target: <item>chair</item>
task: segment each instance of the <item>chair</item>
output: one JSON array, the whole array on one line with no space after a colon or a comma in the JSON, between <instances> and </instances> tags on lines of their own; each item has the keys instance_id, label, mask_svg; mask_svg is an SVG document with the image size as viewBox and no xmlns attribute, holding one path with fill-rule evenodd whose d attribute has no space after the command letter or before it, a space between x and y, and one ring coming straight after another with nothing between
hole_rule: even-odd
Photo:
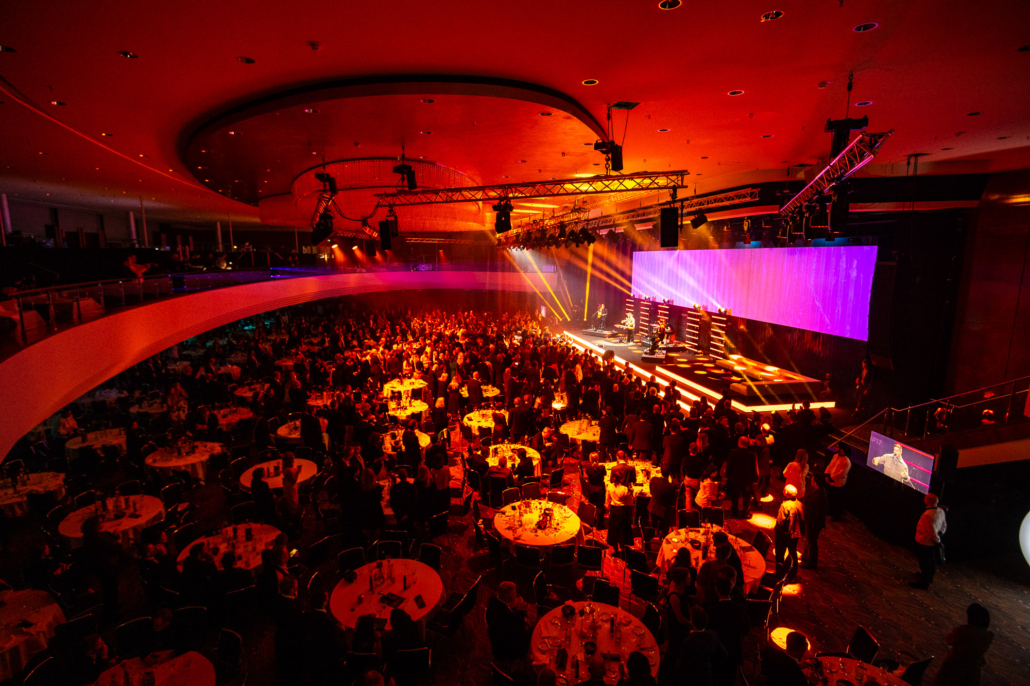
<instances>
[{"instance_id":1,"label":"chair","mask_svg":"<svg viewBox=\"0 0 1030 686\"><path fill-rule=\"evenodd\" d=\"M96 491L92 490L87 490L77 495L74 499L74 504L76 509L80 509L97 504L96 503L98 498Z\"/></svg>"},{"instance_id":2,"label":"chair","mask_svg":"<svg viewBox=\"0 0 1030 686\"><path fill-rule=\"evenodd\" d=\"M475 607L478 597L478 589L483 576L480 576L464 594L458 593L452 593L445 601L441 609L427 625L430 630L445 636L453 636L464 624L464 619Z\"/></svg>"},{"instance_id":3,"label":"chair","mask_svg":"<svg viewBox=\"0 0 1030 686\"><path fill-rule=\"evenodd\" d=\"M517 566L521 568L534 570L538 571L542 569L542 556L539 547L515 544L515 557Z\"/></svg>"},{"instance_id":4,"label":"chair","mask_svg":"<svg viewBox=\"0 0 1030 686\"><path fill-rule=\"evenodd\" d=\"M620 599L620 589L612 585L606 580L602 578L598 578L594 584L593 592L590 597L592 601L619 607Z\"/></svg>"},{"instance_id":5,"label":"chair","mask_svg":"<svg viewBox=\"0 0 1030 686\"><path fill-rule=\"evenodd\" d=\"M624 582L626 573L630 571L635 571L648 574L652 571L652 566L645 552L639 550L626 548L625 551L626 559L625 557L626 564L624 569L623 584Z\"/></svg>"},{"instance_id":6,"label":"chair","mask_svg":"<svg viewBox=\"0 0 1030 686\"><path fill-rule=\"evenodd\" d=\"M540 499L542 495L541 487L539 482L530 482L528 481L523 484L522 491L522 495L523 499Z\"/></svg>"},{"instance_id":7,"label":"chair","mask_svg":"<svg viewBox=\"0 0 1030 686\"><path fill-rule=\"evenodd\" d=\"M852 657L866 663L872 663L879 648L879 644L873 636L863 627L859 625L856 629L849 643L847 651Z\"/></svg>"},{"instance_id":8,"label":"chair","mask_svg":"<svg viewBox=\"0 0 1030 686\"><path fill-rule=\"evenodd\" d=\"M569 544L556 545L551 550L549 565L549 569L553 571L557 567L563 567L570 568L576 564L576 545L574 542Z\"/></svg>"},{"instance_id":9,"label":"chair","mask_svg":"<svg viewBox=\"0 0 1030 686\"><path fill-rule=\"evenodd\" d=\"M343 661L348 674L354 678L355 680L365 673L370 670L378 670L381 666L381 661L377 654L371 653L351 652L349 651L345 653ZM350 679L346 679L343 683L350 683Z\"/></svg>"},{"instance_id":10,"label":"chair","mask_svg":"<svg viewBox=\"0 0 1030 686\"><path fill-rule=\"evenodd\" d=\"M438 572L440 572L442 551L440 547L429 543L422 543L419 549L418 561L428 565Z\"/></svg>"},{"instance_id":11,"label":"chair","mask_svg":"<svg viewBox=\"0 0 1030 686\"><path fill-rule=\"evenodd\" d=\"M332 536L326 536L311 544L308 554L308 566L312 569L317 569L331 559L334 540Z\"/></svg>"},{"instance_id":12,"label":"chair","mask_svg":"<svg viewBox=\"0 0 1030 686\"><path fill-rule=\"evenodd\" d=\"M568 497L566 494L560 491L549 491L547 494L547 500L553 503L561 505L565 505Z\"/></svg>"},{"instance_id":13,"label":"chair","mask_svg":"<svg viewBox=\"0 0 1030 686\"><path fill-rule=\"evenodd\" d=\"M514 559L510 551L505 547L501 545L500 540L495 533L490 532L485 534L488 546L489 556L492 562L501 569L503 579L504 565Z\"/></svg>"},{"instance_id":14,"label":"chair","mask_svg":"<svg viewBox=\"0 0 1030 686\"><path fill-rule=\"evenodd\" d=\"M230 468L234 478L238 481L249 468L249 458L245 457L239 457L241 458L233 459L230 463Z\"/></svg>"},{"instance_id":15,"label":"chair","mask_svg":"<svg viewBox=\"0 0 1030 686\"><path fill-rule=\"evenodd\" d=\"M217 657L217 664L221 666L227 681L233 679L242 672L242 667L244 654L243 641L240 635L230 629L222 628L219 633L216 651Z\"/></svg>"},{"instance_id":16,"label":"chair","mask_svg":"<svg viewBox=\"0 0 1030 686\"><path fill-rule=\"evenodd\" d=\"M912 686L920 686L926 670L933 660L933 655L930 658L909 664L905 669L901 677L901 679Z\"/></svg>"},{"instance_id":17,"label":"chair","mask_svg":"<svg viewBox=\"0 0 1030 686\"><path fill-rule=\"evenodd\" d=\"M677 522L679 528L699 528L701 523L701 516L699 510L692 510L680 509L677 514Z\"/></svg>"},{"instance_id":18,"label":"chair","mask_svg":"<svg viewBox=\"0 0 1030 686\"><path fill-rule=\"evenodd\" d=\"M133 495L142 495L141 485L139 480L133 480L122 483L116 488L120 495L126 496Z\"/></svg>"},{"instance_id":19,"label":"chair","mask_svg":"<svg viewBox=\"0 0 1030 686\"><path fill-rule=\"evenodd\" d=\"M522 499L521 493L517 487L509 488L504 490L501 495L502 506L506 506L516 502Z\"/></svg>"},{"instance_id":20,"label":"chair","mask_svg":"<svg viewBox=\"0 0 1030 686\"><path fill-rule=\"evenodd\" d=\"M185 550L190 544L198 538L198 534L195 524L191 522L177 528L173 533L173 538L176 546L176 550L181 551Z\"/></svg>"},{"instance_id":21,"label":"chair","mask_svg":"<svg viewBox=\"0 0 1030 686\"><path fill-rule=\"evenodd\" d=\"M601 572L603 568L606 551L606 546L596 545L591 545L589 540L586 545L579 546L577 550L577 567L583 570Z\"/></svg>"},{"instance_id":22,"label":"chair","mask_svg":"<svg viewBox=\"0 0 1030 686\"><path fill-rule=\"evenodd\" d=\"M355 547L340 552L337 557L339 571L342 572L355 570L365 565L365 552L363 548L359 547Z\"/></svg>"},{"instance_id":23,"label":"chair","mask_svg":"<svg viewBox=\"0 0 1030 686\"><path fill-rule=\"evenodd\" d=\"M663 627L663 619L661 613L655 604L650 602L645 602L645 608L641 621L658 643L660 646L663 642L663 637L662 633Z\"/></svg>"},{"instance_id":24,"label":"chair","mask_svg":"<svg viewBox=\"0 0 1030 686\"><path fill-rule=\"evenodd\" d=\"M636 597L649 603L657 603L660 590L660 583L658 578L650 574L632 569L630 578L631 584L631 598Z\"/></svg>"},{"instance_id":25,"label":"chair","mask_svg":"<svg viewBox=\"0 0 1030 686\"><path fill-rule=\"evenodd\" d=\"M637 494L634 500L634 511L635 523L647 522L649 518L648 509L651 499L651 497L647 495Z\"/></svg>"},{"instance_id":26,"label":"chair","mask_svg":"<svg viewBox=\"0 0 1030 686\"><path fill-rule=\"evenodd\" d=\"M57 658L51 656L46 658L36 665L34 669L25 676L21 682L23 686L52 686L64 682L64 671L60 662Z\"/></svg>"},{"instance_id":27,"label":"chair","mask_svg":"<svg viewBox=\"0 0 1030 686\"><path fill-rule=\"evenodd\" d=\"M507 478L500 476L488 476L488 482L489 486L488 501L489 506L493 508L498 508L503 506L503 493L508 487Z\"/></svg>"},{"instance_id":28,"label":"chair","mask_svg":"<svg viewBox=\"0 0 1030 686\"><path fill-rule=\"evenodd\" d=\"M234 525L257 521L256 504L252 501L246 501L231 507L231 517Z\"/></svg>"},{"instance_id":29,"label":"chair","mask_svg":"<svg viewBox=\"0 0 1030 686\"><path fill-rule=\"evenodd\" d=\"M705 522L713 525L722 526L724 523L724 511L722 508L710 507L702 508L701 519Z\"/></svg>"},{"instance_id":30,"label":"chair","mask_svg":"<svg viewBox=\"0 0 1030 686\"><path fill-rule=\"evenodd\" d=\"M561 602L557 595L551 593L551 590L558 588L548 584L545 572L541 571L535 576L532 587L534 591L535 601L537 608L537 616L542 617L548 612L558 606Z\"/></svg>"},{"instance_id":31,"label":"chair","mask_svg":"<svg viewBox=\"0 0 1030 686\"><path fill-rule=\"evenodd\" d=\"M757 531L754 540L752 544L756 551L760 553L763 558L766 558L767 552L771 546L771 542L768 536L763 531Z\"/></svg>"},{"instance_id":32,"label":"chair","mask_svg":"<svg viewBox=\"0 0 1030 686\"><path fill-rule=\"evenodd\" d=\"M551 472L548 479L548 489L559 489L563 486L564 472L564 467L558 467Z\"/></svg>"},{"instance_id":33,"label":"chair","mask_svg":"<svg viewBox=\"0 0 1030 686\"><path fill-rule=\"evenodd\" d=\"M15 474L24 470L24 462L20 459L8 460L2 465L4 476L8 478Z\"/></svg>"},{"instance_id":34,"label":"chair","mask_svg":"<svg viewBox=\"0 0 1030 686\"><path fill-rule=\"evenodd\" d=\"M152 618L148 616L130 620L120 625L115 628L115 639L119 657L123 659L142 655L144 650L148 650L148 642L153 633Z\"/></svg>"},{"instance_id":35,"label":"chair","mask_svg":"<svg viewBox=\"0 0 1030 686\"><path fill-rule=\"evenodd\" d=\"M592 538L593 531L597 526L597 507L586 501L580 501L577 508L577 514L581 521L581 525L587 530L586 535Z\"/></svg>"},{"instance_id":36,"label":"chair","mask_svg":"<svg viewBox=\"0 0 1030 686\"><path fill-rule=\"evenodd\" d=\"M421 679L431 673L431 649L426 647L416 649L400 650L395 651L387 666L387 670L403 683Z\"/></svg>"},{"instance_id":37,"label":"chair","mask_svg":"<svg viewBox=\"0 0 1030 686\"><path fill-rule=\"evenodd\" d=\"M515 680L510 676L504 673L495 663L491 663L492 677L492 686L515 686Z\"/></svg>"},{"instance_id":38,"label":"chair","mask_svg":"<svg viewBox=\"0 0 1030 686\"><path fill-rule=\"evenodd\" d=\"M772 601L750 598L746 598L746 610L749 618L749 622L751 629L761 628L768 633L768 624L769 616L772 609Z\"/></svg>"},{"instance_id":39,"label":"chair","mask_svg":"<svg viewBox=\"0 0 1030 686\"><path fill-rule=\"evenodd\" d=\"M160 492L161 499L166 509L182 503L184 499L184 492L182 483L175 481L162 488Z\"/></svg>"},{"instance_id":40,"label":"chair","mask_svg":"<svg viewBox=\"0 0 1030 686\"><path fill-rule=\"evenodd\" d=\"M403 546L401 542L396 540L380 540L374 544L376 560L383 560L388 557L392 559L401 559L403 555Z\"/></svg>"},{"instance_id":41,"label":"chair","mask_svg":"<svg viewBox=\"0 0 1030 686\"><path fill-rule=\"evenodd\" d=\"M249 459L251 451L251 444L240 444L238 445L234 445L230 450L231 459L234 463L238 459Z\"/></svg>"}]
</instances>

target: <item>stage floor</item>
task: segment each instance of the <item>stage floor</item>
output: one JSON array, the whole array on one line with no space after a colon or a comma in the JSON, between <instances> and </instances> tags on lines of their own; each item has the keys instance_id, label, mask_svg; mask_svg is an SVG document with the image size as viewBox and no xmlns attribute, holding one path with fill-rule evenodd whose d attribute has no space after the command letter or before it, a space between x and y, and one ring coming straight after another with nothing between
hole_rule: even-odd
<instances>
[{"instance_id":1,"label":"stage floor","mask_svg":"<svg viewBox=\"0 0 1030 686\"><path fill-rule=\"evenodd\" d=\"M710 401L720 398L725 393L733 400L735 409L747 411L789 410L791 406L808 400L814 408L822 407L833 408L835 403L821 400L818 395L822 384L816 379L788 370L747 359L716 360L705 356L696 356L685 350L668 350L664 363L645 362L642 358L648 348L637 340L629 345L622 339L606 338L593 332L566 330L582 343L588 343L597 350L612 350L617 357L663 380L676 379L682 391L697 396L704 394Z\"/></svg>"}]
</instances>

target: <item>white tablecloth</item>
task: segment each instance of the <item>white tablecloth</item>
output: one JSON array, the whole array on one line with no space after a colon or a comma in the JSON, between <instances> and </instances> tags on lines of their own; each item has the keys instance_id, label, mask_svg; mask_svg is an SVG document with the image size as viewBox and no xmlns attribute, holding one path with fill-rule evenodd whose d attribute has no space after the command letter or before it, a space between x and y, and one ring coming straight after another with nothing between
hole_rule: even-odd
<instances>
[{"instance_id":1,"label":"white tablecloth","mask_svg":"<svg viewBox=\"0 0 1030 686\"><path fill-rule=\"evenodd\" d=\"M822 663L823 673L830 678L828 683L835 684L840 679L846 679L857 686L865 683L874 678L882 686L909 686L899 676L881 668L851 658L824 657L816 659ZM859 668L864 673L863 678L856 675Z\"/></svg>"},{"instance_id":2,"label":"white tablecloth","mask_svg":"<svg viewBox=\"0 0 1030 686\"><path fill-rule=\"evenodd\" d=\"M402 436L404 431L400 430L395 430L383 434L383 450L387 452L395 453L403 451ZM431 440L430 436L420 431L415 430L415 434L419 441L420 447L424 454L425 449L431 444Z\"/></svg>"},{"instance_id":3,"label":"white tablecloth","mask_svg":"<svg viewBox=\"0 0 1030 686\"><path fill-rule=\"evenodd\" d=\"M101 530L112 533L119 538L124 547L140 539L140 532L147 526L163 521L165 514L164 506L159 498L147 495L137 495L135 496L123 496L119 499L129 504L128 512L119 518L114 512L104 512ZM80 547L83 542L82 523L97 512L93 505L72 512L58 526L59 533L67 538L73 547ZM131 502L136 502L137 516L132 516ZM113 507L115 499L106 499L106 503Z\"/></svg>"},{"instance_id":4,"label":"white tablecloth","mask_svg":"<svg viewBox=\"0 0 1030 686\"><path fill-rule=\"evenodd\" d=\"M650 496L649 484L650 478L657 474L660 475L660 469L649 462L637 460L632 460L626 462L636 470L636 482L634 490L635 494L639 495ZM606 470L605 483L607 487L610 483L610 478L611 470L619 463L616 461L602 464Z\"/></svg>"},{"instance_id":5,"label":"white tablecloth","mask_svg":"<svg viewBox=\"0 0 1030 686\"><path fill-rule=\"evenodd\" d=\"M372 562L355 570L357 577L352 584L342 579L333 590L330 601L330 611L340 624L353 631L358 617L371 613L388 620L384 632L392 631L389 617L393 607L379 601L382 595L391 593L402 598L403 602L398 607L408 613L414 621L418 622L430 616L444 599L444 587L439 575L429 566L414 560L398 559L392 561L394 580L376 585L372 591L369 587L369 578L378 563ZM414 600L420 594L425 604L424 608L419 608ZM402 583L406 574L410 586L406 591ZM388 564L383 561L384 575Z\"/></svg>"},{"instance_id":6,"label":"white tablecloth","mask_svg":"<svg viewBox=\"0 0 1030 686\"><path fill-rule=\"evenodd\" d=\"M494 386L488 385L481 385L482 396L485 398L490 398L498 396L501 390ZM468 390L466 386L464 386L460 390L460 394L467 399L469 396Z\"/></svg>"},{"instance_id":7,"label":"white tablecloth","mask_svg":"<svg viewBox=\"0 0 1030 686\"><path fill-rule=\"evenodd\" d=\"M397 403L389 402L389 414L397 417L403 419L407 418L415 414L419 414L429 410L428 404L419 400L411 400L413 401Z\"/></svg>"},{"instance_id":8,"label":"white tablecloth","mask_svg":"<svg viewBox=\"0 0 1030 686\"><path fill-rule=\"evenodd\" d=\"M167 476L172 476L174 471L188 471L192 477L205 482L209 457L213 454L222 452L224 448L221 444L213 442L197 442L191 451L184 455L179 455L173 448L163 448L156 451L145 458L145 462L147 466Z\"/></svg>"},{"instance_id":9,"label":"white tablecloth","mask_svg":"<svg viewBox=\"0 0 1030 686\"><path fill-rule=\"evenodd\" d=\"M0 644L0 681L9 679L22 670L32 657L46 648L53 635L56 626L66 621L62 611L54 598L46 591L29 590L9 591L0 592ZM18 626L25 621L28 626Z\"/></svg>"},{"instance_id":10,"label":"white tablecloth","mask_svg":"<svg viewBox=\"0 0 1030 686\"><path fill-rule=\"evenodd\" d=\"M562 618L562 607L558 607L544 615L533 630L531 642L531 660L537 664L548 664L553 670L556 653L559 648L566 648L568 655L566 670L557 672L572 684L588 680L587 667L589 661L584 652L584 642L591 641L597 645L597 653L618 654L624 663L632 651L640 651L649 659L653 675L657 675L661 657L656 640L639 619L623 609L600 603L574 602L568 604L576 610L570 621ZM607 672L604 679L608 683L618 682L618 661L606 661ZM575 677L571 661L574 655L579 663L579 677ZM610 627L613 614L619 631L613 636ZM581 618L579 611L589 605L594 609L593 613L586 612Z\"/></svg>"},{"instance_id":11,"label":"white tablecloth","mask_svg":"<svg viewBox=\"0 0 1030 686\"><path fill-rule=\"evenodd\" d=\"M164 402L158 401L147 401L138 405L135 405L130 408L130 413L137 413L142 412L154 415L162 414L167 411L167 406Z\"/></svg>"},{"instance_id":12,"label":"white tablecloth","mask_svg":"<svg viewBox=\"0 0 1030 686\"><path fill-rule=\"evenodd\" d=\"M127 669L132 686L144 683L144 674L151 671L154 676L154 686L215 686L216 676L214 665L204 656L196 652L191 651L176 657L170 651L157 654L158 661L148 664L153 657L145 661L140 658L134 658L105 671L100 676L94 686L125 686L124 673Z\"/></svg>"},{"instance_id":13,"label":"white tablecloth","mask_svg":"<svg viewBox=\"0 0 1030 686\"><path fill-rule=\"evenodd\" d=\"M235 395L246 400L250 400L257 392L262 392L267 388L267 384L249 384L238 388L234 392Z\"/></svg>"},{"instance_id":14,"label":"white tablecloth","mask_svg":"<svg viewBox=\"0 0 1030 686\"><path fill-rule=\"evenodd\" d=\"M25 475L25 480L19 483L16 491L8 479L0 480L0 506L9 517L26 516L28 512L28 494L53 492L57 500L62 500L65 494L64 482L65 474L57 472L40 472Z\"/></svg>"},{"instance_id":15,"label":"white tablecloth","mask_svg":"<svg viewBox=\"0 0 1030 686\"><path fill-rule=\"evenodd\" d=\"M560 433L568 435L571 439L575 440L595 442L599 441L600 430L599 426L591 420L584 419L582 420L575 420L564 423L560 428Z\"/></svg>"},{"instance_id":16,"label":"white tablecloth","mask_svg":"<svg viewBox=\"0 0 1030 686\"><path fill-rule=\"evenodd\" d=\"M220 427L227 430L239 422L253 417L253 413L250 409L242 407L236 408L225 408L213 411L218 418Z\"/></svg>"},{"instance_id":17,"label":"white tablecloth","mask_svg":"<svg viewBox=\"0 0 1030 686\"><path fill-rule=\"evenodd\" d=\"M692 563L695 569L699 569L702 562L715 559L715 546L710 544L704 561L701 558L705 535L704 529L700 528L674 530L666 536L658 553L657 563L663 572L667 571L679 549L690 545L691 539L702 543L702 549L690 547ZM743 569L745 590L749 592L760 582L766 570L766 562L756 549L745 541L733 535L728 535L729 541L740 557ZM720 530L720 527L713 527L712 531Z\"/></svg>"},{"instance_id":18,"label":"white tablecloth","mask_svg":"<svg viewBox=\"0 0 1030 686\"><path fill-rule=\"evenodd\" d=\"M271 547L280 531L270 525L259 523L250 523L236 527L237 568L252 570L259 570L262 564L261 555L263 550ZM211 536L199 538L179 553L177 561L180 572L184 561L188 556L190 549L197 545L204 545L212 555L217 568L222 570L221 557L232 548L234 526L228 526ZM251 528L252 540L248 542L246 536L246 528Z\"/></svg>"},{"instance_id":19,"label":"white tablecloth","mask_svg":"<svg viewBox=\"0 0 1030 686\"><path fill-rule=\"evenodd\" d=\"M487 461L490 466L497 466L501 456L507 457L507 464L508 468L514 471L518 464L518 459L515 453L520 448L525 450L527 455L534 462L534 476L542 476L541 461L541 456L539 452L527 446L516 444L499 444L495 445L491 445Z\"/></svg>"},{"instance_id":20,"label":"white tablecloth","mask_svg":"<svg viewBox=\"0 0 1030 686\"><path fill-rule=\"evenodd\" d=\"M579 531L581 523L579 517L567 506L545 500L524 500L501 509L495 514L494 525L499 535L513 544L546 547L562 544L574 538ZM551 524L544 529L537 529L536 525L541 516L549 508L553 512Z\"/></svg>"},{"instance_id":21,"label":"white tablecloth","mask_svg":"<svg viewBox=\"0 0 1030 686\"><path fill-rule=\"evenodd\" d=\"M418 379L395 379L386 383L383 388L383 393L384 397L388 397L395 392L399 392L405 396L409 396L411 392L416 389L424 388L428 385L425 381Z\"/></svg>"},{"instance_id":22,"label":"white tablecloth","mask_svg":"<svg viewBox=\"0 0 1030 686\"><path fill-rule=\"evenodd\" d=\"M480 410L467 414L463 419L463 423L471 428L478 435L489 435L493 429L494 423L493 416L494 410ZM500 412L507 418L508 414L505 409Z\"/></svg>"},{"instance_id":23,"label":"white tablecloth","mask_svg":"<svg viewBox=\"0 0 1030 686\"><path fill-rule=\"evenodd\" d=\"M283 479L281 473L277 476L273 476L276 465L281 469L282 463L280 459L257 464L243 473L240 478L241 489L249 493L254 470L258 468L265 468L265 481L271 489L282 489ZM295 466L300 466L301 470L298 480L298 487L302 486L317 474L317 466L313 461L301 459L295 459Z\"/></svg>"},{"instance_id":24,"label":"white tablecloth","mask_svg":"<svg viewBox=\"0 0 1030 686\"><path fill-rule=\"evenodd\" d=\"M65 457L70 461L77 459L79 450L86 446L90 446L100 451L104 445L114 445L118 447L120 453L124 453L126 449L126 435L124 429L108 429L86 433L85 437L75 437L65 443Z\"/></svg>"}]
</instances>

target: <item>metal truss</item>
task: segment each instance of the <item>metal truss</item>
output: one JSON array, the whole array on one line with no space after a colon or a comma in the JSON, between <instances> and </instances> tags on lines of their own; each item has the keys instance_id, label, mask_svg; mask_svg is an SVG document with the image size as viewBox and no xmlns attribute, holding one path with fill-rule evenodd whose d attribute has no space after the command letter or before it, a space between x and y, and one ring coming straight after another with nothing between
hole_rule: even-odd
<instances>
[{"instance_id":1,"label":"metal truss","mask_svg":"<svg viewBox=\"0 0 1030 686\"><path fill-rule=\"evenodd\" d=\"M409 244L469 244L492 245L493 241L489 240L459 239L432 237L426 237L404 236L405 242Z\"/></svg>"},{"instance_id":2,"label":"metal truss","mask_svg":"<svg viewBox=\"0 0 1030 686\"><path fill-rule=\"evenodd\" d=\"M473 187L408 191L404 190L377 194L382 204L396 207L400 206L468 202L488 202L506 199L515 199L637 191L650 191L686 187L686 177L690 173L685 170L664 173L645 173L575 179L570 179Z\"/></svg>"},{"instance_id":3,"label":"metal truss","mask_svg":"<svg viewBox=\"0 0 1030 686\"><path fill-rule=\"evenodd\" d=\"M873 160L883 142L894 133L892 129L886 133L861 134L853 141L832 161L801 191L780 209L780 215L785 218L801 211L808 202L821 195L838 183L848 178L865 165Z\"/></svg>"}]
</instances>

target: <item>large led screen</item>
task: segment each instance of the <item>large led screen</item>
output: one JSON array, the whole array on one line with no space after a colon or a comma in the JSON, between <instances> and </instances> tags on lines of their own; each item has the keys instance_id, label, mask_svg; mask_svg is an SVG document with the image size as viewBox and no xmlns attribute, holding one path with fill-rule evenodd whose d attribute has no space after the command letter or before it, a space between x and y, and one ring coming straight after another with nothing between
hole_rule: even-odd
<instances>
[{"instance_id":1,"label":"large led screen","mask_svg":"<svg viewBox=\"0 0 1030 686\"><path fill-rule=\"evenodd\" d=\"M929 493L929 485L933 470L934 456L895 441L893 439L873 431L870 436L867 466L924 494Z\"/></svg>"},{"instance_id":2,"label":"large led screen","mask_svg":"<svg viewBox=\"0 0 1030 686\"><path fill-rule=\"evenodd\" d=\"M877 250L876 246L843 246L839 247L661 251L638 251L633 254L632 293L636 297L651 296L657 299L670 299L678 306L706 305L710 313L722 308L731 309L734 316L867 341L870 295Z\"/></svg>"}]
</instances>

